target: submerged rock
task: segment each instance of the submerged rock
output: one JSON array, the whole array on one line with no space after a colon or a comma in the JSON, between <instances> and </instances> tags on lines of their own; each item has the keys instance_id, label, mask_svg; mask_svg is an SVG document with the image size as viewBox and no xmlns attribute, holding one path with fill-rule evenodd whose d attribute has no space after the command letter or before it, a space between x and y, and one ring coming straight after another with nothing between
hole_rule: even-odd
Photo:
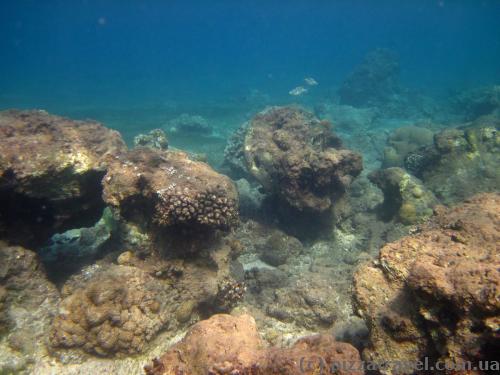
<instances>
[{"instance_id":1,"label":"submerged rock","mask_svg":"<svg viewBox=\"0 0 500 375\"><path fill-rule=\"evenodd\" d=\"M203 135L208 136L213 133L213 129L206 119L201 116L197 115L182 114L176 118L169 121L168 122L165 127L169 133L178 133L186 135Z\"/></svg>"},{"instance_id":2,"label":"submerged rock","mask_svg":"<svg viewBox=\"0 0 500 375\"><path fill-rule=\"evenodd\" d=\"M52 316L56 312L60 297L56 287L47 279L44 269L35 253L31 251L18 246L9 246L0 241L0 373L5 374L29 372L29 366L45 354L45 339L49 329Z\"/></svg>"},{"instance_id":3,"label":"submerged rock","mask_svg":"<svg viewBox=\"0 0 500 375\"><path fill-rule=\"evenodd\" d=\"M438 202L433 193L426 188L420 180L406 172L403 168L393 167L391 168L383 169L372 172L369 176L370 181L377 185L384 192L384 201L381 208L383 216L389 219L394 218L404 224L410 225L419 223L424 221L434 213L432 209Z\"/></svg>"},{"instance_id":4,"label":"submerged rock","mask_svg":"<svg viewBox=\"0 0 500 375\"><path fill-rule=\"evenodd\" d=\"M360 107L366 107L389 103L396 95L400 94L401 90L399 83L399 71L400 73L399 59L396 53L388 49L378 48L368 53L361 64L357 66L348 78L344 82L339 90L340 103Z\"/></svg>"},{"instance_id":5,"label":"submerged rock","mask_svg":"<svg viewBox=\"0 0 500 375\"><path fill-rule=\"evenodd\" d=\"M118 224L115 220L110 210L106 208L102 217L93 227L72 229L62 233L58 233L52 236L49 245L41 249L39 253L44 262L53 272L58 273L62 270L67 274L82 267L82 264L94 260L99 256L110 239L113 231L117 229Z\"/></svg>"},{"instance_id":6,"label":"submerged rock","mask_svg":"<svg viewBox=\"0 0 500 375\"><path fill-rule=\"evenodd\" d=\"M415 126L409 126L396 129L388 136L387 145L384 149L384 157L382 167L386 168L391 167L404 167L405 158L412 152L424 146L432 145L433 141L433 132L426 128Z\"/></svg>"},{"instance_id":7,"label":"submerged rock","mask_svg":"<svg viewBox=\"0 0 500 375\"><path fill-rule=\"evenodd\" d=\"M204 163L191 160L186 153L173 151L167 152L145 148L140 148L128 152L124 157L110 165L108 172L103 180L105 202L116 209L125 220L147 227L152 225L158 228L166 228L178 225L201 227L212 229L229 229L238 222L238 197L236 188L229 178L216 172Z\"/></svg>"},{"instance_id":8,"label":"submerged rock","mask_svg":"<svg viewBox=\"0 0 500 375\"><path fill-rule=\"evenodd\" d=\"M265 262L273 266L279 266L286 263L289 258L297 258L303 250L302 244L299 240L280 231L276 230L267 238L265 243L261 246L257 246L260 253L260 258Z\"/></svg>"},{"instance_id":9,"label":"submerged rock","mask_svg":"<svg viewBox=\"0 0 500 375\"><path fill-rule=\"evenodd\" d=\"M203 315L219 311L229 311L241 298L245 286L233 277L231 268L235 262L231 247L223 243L215 245L206 257L199 256L195 259L167 259L161 256L151 256L144 260L137 257L130 251L123 252L117 259L118 264L98 264L85 268L66 282L62 289L63 299L50 331L49 342L54 354L61 358L79 358L83 352L104 357L121 356L140 353L150 349L149 344L161 331L176 334Z\"/></svg>"},{"instance_id":10,"label":"submerged rock","mask_svg":"<svg viewBox=\"0 0 500 375\"><path fill-rule=\"evenodd\" d=\"M104 208L104 203L101 198L102 188L100 182L105 173L109 162L125 151L126 147L119 133L104 127L98 123L89 121L76 121L49 114L43 111L21 111L12 110L0 112L0 236L16 243L27 245L42 245L52 234L76 227L90 226L98 220Z\"/></svg>"},{"instance_id":11,"label":"submerged rock","mask_svg":"<svg viewBox=\"0 0 500 375\"><path fill-rule=\"evenodd\" d=\"M467 91L461 93L452 98L452 103L458 112L463 114L467 122L478 118L482 116L490 115L496 111L500 111L500 85L483 87Z\"/></svg>"},{"instance_id":12,"label":"submerged rock","mask_svg":"<svg viewBox=\"0 0 500 375\"><path fill-rule=\"evenodd\" d=\"M170 317L167 304L168 298L167 294L168 288L160 282L138 268L125 266L111 266L104 271L95 273L89 282L68 292L63 290L63 300L59 308L59 313L54 319L49 339L51 346L58 348L80 348L89 353L104 356L113 355L118 352L130 354L142 352L146 344L164 325Z\"/></svg>"},{"instance_id":13,"label":"submerged rock","mask_svg":"<svg viewBox=\"0 0 500 375\"><path fill-rule=\"evenodd\" d=\"M435 135L433 148L421 150L427 154L433 153L432 162L424 165L419 172L421 178L425 185L445 204L457 203L479 192L497 191L500 183L500 135L494 118L479 119L475 124L460 128L446 129Z\"/></svg>"},{"instance_id":14,"label":"submerged rock","mask_svg":"<svg viewBox=\"0 0 500 375\"><path fill-rule=\"evenodd\" d=\"M181 373L193 375L215 374L219 375L228 374L259 374L263 375L286 374L290 375L307 374L316 374L320 371L329 371L333 364L352 363L354 370L344 369L338 370L337 374L361 374L359 355L356 349L349 344L336 342L331 336L319 335L301 338L290 348L264 348L264 344L258 333L255 321L250 315L233 316L225 315L215 315L209 319L198 323L190 329L182 341L172 347L161 358L153 360L152 365L145 368L146 374L151 375L173 375Z\"/></svg>"},{"instance_id":15,"label":"submerged rock","mask_svg":"<svg viewBox=\"0 0 500 375\"><path fill-rule=\"evenodd\" d=\"M363 353L364 359L377 365L383 374L391 374L397 361L408 363L415 363L424 357L445 363L452 368L453 364L474 363L498 359L500 311L499 289L500 281L500 253L498 247L500 240L500 196L496 194L482 194L467 201L462 205L449 210L439 209L437 215L417 234L386 245L381 250L378 261L361 267L357 272L354 279L355 300L359 314L365 319L370 331L370 345ZM413 370L409 369L404 374L412 374ZM480 374L477 370L469 374ZM448 370L448 374L456 373Z\"/></svg>"},{"instance_id":16,"label":"submerged rock","mask_svg":"<svg viewBox=\"0 0 500 375\"><path fill-rule=\"evenodd\" d=\"M145 134L140 134L134 137L134 147L147 147L155 149L164 150L168 149L168 141L167 137L165 133L162 129L154 129Z\"/></svg>"},{"instance_id":17,"label":"submerged rock","mask_svg":"<svg viewBox=\"0 0 500 375\"><path fill-rule=\"evenodd\" d=\"M362 160L360 155L349 150L342 149L340 140L332 133L328 122L318 120L311 114L302 110L290 107L273 107L255 116L249 124L244 141L244 153L248 172L263 185L266 190L274 194L281 200L298 211L324 212L330 209L352 181L362 170Z\"/></svg>"}]
</instances>

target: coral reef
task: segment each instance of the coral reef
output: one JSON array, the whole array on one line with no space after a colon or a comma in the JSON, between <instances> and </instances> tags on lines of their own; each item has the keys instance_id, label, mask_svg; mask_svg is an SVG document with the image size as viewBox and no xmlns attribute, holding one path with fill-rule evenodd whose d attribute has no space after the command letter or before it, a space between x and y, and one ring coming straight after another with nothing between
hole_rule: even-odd
<instances>
[{"instance_id":1,"label":"coral reef","mask_svg":"<svg viewBox=\"0 0 500 375\"><path fill-rule=\"evenodd\" d=\"M135 147L147 147L155 149L164 150L168 149L168 141L167 137L165 133L162 129L154 129L145 134L140 134L134 137L134 143L133 141Z\"/></svg>"},{"instance_id":2,"label":"coral reef","mask_svg":"<svg viewBox=\"0 0 500 375\"><path fill-rule=\"evenodd\" d=\"M18 246L9 246L0 241L0 374L21 373L40 357L44 354L44 344L52 316L56 312L59 299L59 293L53 284L48 281L43 268L36 254L31 251Z\"/></svg>"},{"instance_id":3,"label":"coral reef","mask_svg":"<svg viewBox=\"0 0 500 375\"><path fill-rule=\"evenodd\" d=\"M432 161L419 170L420 177L424 183L436 196L442 202L447 204L460 202L476 193L492 191L496 191L500 185L500 171L498 167L500 163L500 137L495 119L487 118L481 118L476 123L460 128L446 129L435 135L433 149L425 149L421 152L433 155Z\"/></svg>"},{"instance_id":4,"label":"coral reef","mask_svg":"<svg viewBox=\"0 0 500 375\"><path fill-rule=\"evenodd\" d=\"M243 297L245 290L243 283L233 277L233 268L237 266L232 248L223 241L215 243L207 255L199 255L194 259L167 258L152 254L143 261L131 251L126 251L119 255L114 265L103 261L85 268L81 272L74 275L62 287L62 301L57 315L53 321L49 339L54 354L61 358L80 358L83 352L104 357L121 356L140 353L149 348L148 344L157 336L160 331L175 333L201 316L216 311L230 311Z\"/></svg>"},{"instance_id":5,"label":"coral reef","mask_svg":"<svg viewBox=\"0 0 500 375\"><path fill-rule=\"evenodd\" d=\"M201 116L197 115L182 114L176 118L168 121L164 128L170 133L180 133L188 135L212 135L213 129L206 119Z\"/></svg>"},{"instance_id":6,"label":"coral reef","mask_svg":"<svg viewBox=\"0 0 500 375\"><path fill-rule=\"evenodd\" d=\"M302 243L297 239L295 237L289 236L280 231L276 230L267 238L265 243L257 248L260 254L260 258L265 262L273 266L279 266L286 263L289 258L294 257L298 257L303 250Z\"/></svg>"},{"instance_id":7,"label":"coral reef","mask_svg":"<svg viewBox=\"0 0 500 375\"><path fill-rule=\"evenodd\" d=\"M247 179L251 176L248 171L245 157L244 148L245 138L248 128L249 123L245 123L229 136L224 152L224 160L222 166L229 176L236 180L243 178Z\"/></svg>"},{"instance_id":8,"label":"coral reef","mask_svg":"<svg viewBox=\"0 0 500 375\"><path fill-rule=\"evenodd\" d=\"M368 53L361 64L357 66L348 78L344 82L339 90L340 103L360 107L366 107L384 104L393 100L396 95L400 94L401 90L399 83L399 59L396 53L390 50L382 48L378 48Z\"/></svg>"},{"instance_id":9,"label":"coral reef","mask_svg":"<svg viewBox=\"0 0 500 375\"><path fill-rule=\"evenodd\" d=\"M53 322L49 340L51 345L56 348L80 348L90 353L105 356L113 355L118 352L132 354L141 352L147 343L164 325L170 317L169 310L166 306L169 300L168 295L168 288L140 269L133 267L118 265L94 272L92 279L81 287L71 288L71 283L62 291L63 298L59 311Z\"/></svg>"},{"instance_id":10,"label":"coral reef","mask_svg":"<svg viewBox=\"0 0 500 375\"><path fill-rule=\"evenodd\" d=\"M89 121L75 121L51 115L43 111L24 111L8 110L0 113L0 237L27 246L34 246L42 244L54 233L77 227L92 225L98 220L104 207L101 197L101 189L100 180L106 172L107 163L125 151L126 147L118 132L107 129L98 123Z\"/></svg>"},{"instance_id":11,"label":"coral reef","mask_svg":"<svg viewBox=\"0 0 500 375\"><path fill-rule=\"evenodd\" d=\"M383 168L394 167L403 167L408 154L424 146L431 145L433 142L433 132L426 128L415 126L408 126L396 129L390 134L387 140L387 144L384 150L384 157L382 165Z\"/></svg>"},{"instance_id":12,"label":"coral reef","mask_svg":"<svg viewBox=\"0 0 500 375\"><path fill-rule=\"evenodd\" d=\"M369 176L370 181L377 185L384 192L384 201L382 205L382 213L385 218L395 218L404 224L410 225L422 222L428 218L434 213L432 209L438 202L433 193L426 188L420 180L406 172L403 168L393 167L391 168L383 169L372 172Z\"/></svg>"},{"instance_id":13,"label":"coral reef","mask_svg":"<svg viewBox=\"0 0 500 375\"><path fill-rule=\"evenodd\" d=\"M160 358L153 360L152 366L146 366L146 375L172 375L182 373L195 375L210 374L219 375L228 374L259 374L263 375L284 374L316 374L320 371L330 371L335 364L352 363L354 370L340 369L335 373L342 374L362 374L359 370L361 364L357 350L349 344L335 342L332 337L319 335L300 339L290 348L264 348L264 344L258 334L255 321L250 315L235 316L223 315L215 315L209 319L198 323L192 327L180 343L176 344Z\"/></svg>"},{"instance_id":14,"label":"coral reef","mask_svg":"<svg viewBox=\"0 0 500 375\"><path fill-rule=\"evenodd\" d=\"M378 261L362 266L357 272L354 279L354 288L357 311L367 322L370 332L370 346L363 353L364 359L379 365L380 373L392 374L394 361L413 363L424 357L445 363L452 368L453 364L497 359L499 343L500 302L498 298L500 280L498 270L500 263L498 247L500 228L500 195L491 193L477 196L452 209L439 208L435 217L415 234L384 246L381 250ZM470 370L468 374L478 374L481 372ZM405 373L410 374L416 369L410 369Z\"/></svg>"},{"instance_id":15,"label":"coral reef","mask_svg":"<svg viewBox=\"0 0 500 375\"><path fill-rule=\"evenodd\" d=\"M332 133L328 122L318 120L308 112L293 107L273 107L255 116L250 123L245 136L244 151L248 171L268 190L290 206L301 211L324 212L330 209L343 193L354 177L358 175L363 168L360 154L341 148L341 141Z\"/></svg>"},{"instance_id":16,"label":"coral reef","mask_svg":"<svg viewBox=\"0 0 500 375\"><path fill-rule=\"evenodd\" d=\"M215 172L206 163L191 161L186 153L173 151L167 152L145 148L140 148L131 151L112 164L103 180L105 202L119 211L121 215L125 220L139 224L155 225L164 228L181 224L188 226L201 226L213 229L227 229L233 226L238 220L238 200L237 191L230 179Z\"/></svg>"}]
</instances>

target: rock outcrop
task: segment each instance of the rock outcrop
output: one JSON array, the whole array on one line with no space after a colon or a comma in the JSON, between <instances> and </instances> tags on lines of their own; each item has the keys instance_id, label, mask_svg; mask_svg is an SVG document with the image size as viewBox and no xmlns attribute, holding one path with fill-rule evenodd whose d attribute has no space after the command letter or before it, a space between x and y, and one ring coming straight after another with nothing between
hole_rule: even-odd
<instances>
[{"instance_id":1,"label":"rock outcrop","mask_svg":"<svg viewBox=\"0 0 500 375\"><path fill-rule=\"evenodd\" d=\"M475 194L483 192L496 191L500 185L500 142L497 119L487 117L465 127L447 129L435 135L433 149L425 148L421 151L423 159L429 160L419 170L421 180L443 203L448 204L458 203ZM435 155L430 159L425 155Z\"/></svg>"},{"instance_id":2,"label":"rock outcrop","mask_svg":"<svg viewBox=\"0 0 500 375\"><path fill-rule=\"evenodd\" d=\"M335 342L331 336L317 335L300 339L290 348L266 348L257 331L255 320L249 315L234 316L226 315L215 315L209 319L198 323L193 326L181 342L175 345L160 358L154 360L152 365L145 368L147 375L167 375L184 374L197 375L212 374L216 375L231 374L249 374L264 375L285 374L290 375L328 373L335 370L337 374L362 374L358 352L350 344ZM343 364L352 364L352 369L341 368Z\"/></svg>"},{"instance_id":3,"label":"rock outcrop","mask_svg":"<svg viewBox=\"0 0 500 375\"><path fill-rule=\"evenodd\" d=\"M206 259L199 256L195 259L167 259L151 255L143 261L128 250L117 258L117 264L100 263L84 268L81 272L72 276L62 287L62 301L50 331L49 342L56 355L61 356L71 352L73 356L80 356L83 352L104 357L122 356L140 353L146 350L150 341L161 331L178 332L204 315L218 311L228 311L243 297L244 285L233 277L232 267L237 266L231 246L220 242L211 249Z\"/></svg>"},{"instance_id":4,"label":"rock outcrop","mask_svg":"<svg viewBox=\"0 0 500 375\"><path fill-rule=\"evenodd\" d=\"M395 362L415 363L427 356L432 366L436 360L454 369L468 361L477 366L479 362L497 359L500 344L500 253L498 245L500 241L500 196L496 194L482 194L467 201L462 205L452 209L436 208L437 214L420 232L384 246L377 261L363 266L356 272L354 287L357 310L367 323L370 331L371 346L363 352L364 359L373 362L383 374L393 373ZM480 371L471 370L458 373L479 374ZM414 373L409 369L404 374ZM447 374L456 374L451 370Z\"/></svg>"},{"instance_id":5,"label":"rock outcrop","mask_svg":"<svg viewBox=\"0 0 500 375\"><path fill-rule=\"evenodd\" d=\"M101 198L101 180L105 173L109 162L125 151L126 147L119 133L92 121L76 121L49 114L43 111L24 111L9 110L0 113L0 236L15 243L32 246L43 244L52 234L69 229L93 225L102 214L104 203Z\"/></svg>"},{"instance_id":6,"label":"rock outcrop","mask_svg":"<svg viewBox=\"0 0 500 375\"><path fill-rule=\"evenodd\" d=\"M403 168L393 167L391 168L383 169L372 172L369 176L370 181L377 185L384 192L384 201L381 206L382 216L387 219L393 219L407 225L411 225L423 222L433 214L432 208L439 203L431 191L425 188L421 181L408 173Z\"/></svg>"},{"instance_id":7,"label":"rock outcrop","mask_svg":"<svg viewBox=\"0 0 500 375\"><path fill-rule=\"evenodd\" d=\"M216 172L204 163L191 160L186 153L178 151L165 152L148 148L138 148L130 151L120 159L111 164L107 173L103 180L105 202L117 210L125 220L147 227L166 228L180 225L188 227L215 229L229 229L238 222L238 196L236 188L230 179Z\"/></svg>"},{"instance_id":8,"label":"rock outcrop","mask_svg":"<svg viewBox=\"0 0 500 375\"><path fill-rule=\"evenodd\" d=\"M296 108L288 107L273 107L255 116L249 124L245 135L244 154L249 173L263 185L266 190L274 194L281 200L298 211L324 212L330 209L352 181L362 170L362 161L360 155L349 150L341 148L341 140L331 132L330 122L317 120L312 114Z\"/></svg>"}]
</instances>

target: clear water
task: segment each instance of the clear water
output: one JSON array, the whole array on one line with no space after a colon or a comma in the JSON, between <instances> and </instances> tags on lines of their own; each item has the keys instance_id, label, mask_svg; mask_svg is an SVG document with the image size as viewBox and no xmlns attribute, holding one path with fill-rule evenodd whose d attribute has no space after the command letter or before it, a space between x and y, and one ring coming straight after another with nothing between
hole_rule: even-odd
<instances>
[{"instance_id":1,"label":"clear water","mask_svg":"<svg viewBox=\"0 0 500 375\"><path fill-rule=\"evenodd\" d=\"M0 152L0 374L110 374L141 373L144 365L167 350L173 337L180 338L191 325L216 311L230 312L225 300L235 284L224 284L204 269L223 259L237 287L237 302L253 313L268 343L287 345L299 336L325 331L352 343L359 340L358 350L366 344L368 329L353 307L353 274L357 266L377 257L380 247L406 235L431 216L436 203L459 203L459 199L480 191L498 191L498 125L500 121L500 0L0 0L0 109L39 109L76 119L94 119L119 131L130 146L135 136L156 128L166 129L170 146L204 154L212 167L227 174L232 170L222 163L228 138L237 128L268 106L298 104L331 121L347 148L362 153L364 170L348 188L347 201L334 201L335 215L305 215L262 191L270 188L255 174L238 171L251 182L239 180L241 224L223 238L234 252L243 252L230 268L226 247L214 249L223 253L206 262L208 251L178 255L190 266L179 270L175 250L167 260L160 257L171 250L169 241L155 243L155 253L149 249L158 233L167 237L178 229L153 228L150 242L136 227L119 227L109 211L95 227L55 234L51 242L34 249L47 266L47 276L39 269L17 274L17 259L11 263L3 260L15 253L4 245L3 233L14 232L16 241L51 215L52 209L23 191L13 191L19 177L2 165L4 157ZM160 326L142 356L98 357L96 352L84 358L79 343L75 353L52 352L47 345L52 322L62 302L60 293L45 278L55 281L62 290L85 284L99 273L139 259L137 268L154 277L165 291L162 308L182 323ZM339 104L339 88L370 51L385 47L399 56L400 78L404 93L375 108L346 108ZM457 154L447 154L439 178L425 180L420 187L407 173L385 196L367 176L391 158L412 173L435 162L437 133L447 127L456 127L491 112L483 133L469 133L442 143L451 149L467 143ZM202 116L214 129L213 134L172 132L167 123L183 114ZM131 201L131 222L153 218L156 195ZM466 113L451 102L461 94L477 113ZM104 275L103 296L119 279ZM7 133L0 143L17 150L18 143ZM180 231L182 241L193 234L193 244L199 245L196 230ZM301 85L309 90L305 95L292 96L289 92ZM43 304L37 302L44 285L51 293ZM32 156L28 146L25 155L11 157L22 164ZM188 271L186 285L177 290L177 278ZM477 335L487 325L470 318ZM469 94L469 90L485 87L483 98ZM412 204L404 204L398 190L405 190ZM411 171L404 158L412 152L414 164ZM152 191L161 196L176 184L169 181L168 188ZM499 345L482 346L489 357ZM395 129L408 125L422 126L403 129L400 140ZM145 205L144 211L135 217L136 203ZM90 195L101 199L100 183ZM163 158L151 157L151 165L157 167ZM171 165L167 168L160 165L172 176L178 171ZM308 86L304 80L310 76L319 84ZM323 170L320 162L307 170ZM213 292L205 302L205 287ZM25 221L32 225L17 232ZM323 189L318 183L310 191ZM244 282L249 288L243 298ZM430 331L419 337L431 337Z\"/></svg>"},{"instance_id":2,"label":"clear water","mask_svg":"<svg viewBox=\"0 0 500 375\"><path fill-rule=\"evenodd\" d=\"M265 1L178 1L110 1L5 0L0 3L0 108L42 108L51 112L77 118L94 118L122 131L128 140L136 133L162 125L166 120L184 112L203 115L222 130L236 127L253 111L258 110L258 98L266 98L266 104L284 104L294 102L313 102L331 97L346 76L368 51L378 47L390 48L400 54L402 82L407 86L435 96L445 96L450 91L500 82L500 2L496 0L466 1L433 0L411 1L382 0L376 2L367 0ZM305 76L313 76L320 84L305 97L298 99L287 94L289 90L302 83Z\"/></svg>"}]
</instances>

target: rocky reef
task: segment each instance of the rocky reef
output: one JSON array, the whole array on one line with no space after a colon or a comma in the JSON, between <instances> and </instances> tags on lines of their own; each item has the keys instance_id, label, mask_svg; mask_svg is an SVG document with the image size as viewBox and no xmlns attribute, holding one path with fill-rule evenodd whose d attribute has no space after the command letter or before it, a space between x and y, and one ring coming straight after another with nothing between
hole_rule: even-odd
<instances>
[{"instance_id":1,"label":"rocky reef","mask_svg":"<svg viewBox=\"0 0 500 375\"><path fill-rule=\"evenodd\" d=\"M363 174L361 155L343 147L331 124L295 107L271 107L254 116L232 136L226 150L226 170L235 182L192 155L168 146L165 134L157 129L137 137L133 150L127 149L119 134L91 121L72 121L40 111L8 111L0 113L0 300L0 373L30 374L77 373L140 373L146 363L147 374L316 374L332 370L340 374L358 374L362 371L335 367L342 362L360 366L359 352L382 373L391 373L393 360L415 361L423 357L448 362L491 360L499 349L498 260L499 194L484 194L468 200L461 206L446 209L437 203L457 203L479 191L498 190L498 118L492 114L451 129L432 122L395 121L382 130L373 124L380 120L378 108L337 105L335 111L347 138L370 158L370 170ZM191 129L177 132L191 139L208 133ZM373 126L364 141L352 140ZM32 244L31 251L17 244Z\"/></svg>"},{"instance_id":2,"label":"rocky reef","mask_svg":"<svg viewBox=\"0 0 500 375\"><path fill-rule=\"evenodd\" d=\"M154 129L145 134L140 134L134 137L134 147L147 147L155 149L164 150L168 149L168 139L166 133L161 129Z\"/></svg>"},{"instance_id":3,"label":"rocky reef","mask_svg":"<svg viewBox=\"0 0 500 375\"><path fill-rule=\"evenodd\" d=\"M489 86L477 88L457 93L451 100L455 110L463 115L467 121L471 121L480 117L490 115L496 112L498 117L500 109L500 85L492 85L494 86Z\"/></svg>"},{"instance_id":4,"label":"rocky reef","mask_svg":"<svg viewBox=\"0 0 500 375\"><path fill-rule=\"evenodd\" d=\"M224 311L241 298L242 294L237 294L240 283L232 277L231 267L234 261L231 247L222 243L211 249L210 255L202 263L200 258L194 261L175 259L169 260L152 256L145 260L141 260L129 251L122 253L117 259L117 263L98 263L84 269L70 278L62 287L62 300L59 306L59 310L52 323L49 342L55 354L61 357L74 356L81 356L82 352L107 357L129 355L143 352L160 330L172 332L182 329L194 319L210 311Z\"/></svg>"},{"instance_id":5,"label":"rocky reef","mask_svg":"<svg viewBox=\"0 0 500 375\"><path fill-rule=\"evenodd\" d=\"M0 240L0 373L4 374L21 373L45 354L45 341L51 320L56 311L59 300L59 292L53 284L48 281L43 267L38 257L34 252L18 246L9 246Z\"/></svg>"},{"instance_id":6,"label":"rocky reef","mask_svg":"<svg viewBox=\"0 0 500 375\"><path fill-rule=\"evenodd\" d=\"M235 225L238 219L238 197L236 188L230 179L216 172L204 163L191 160L186 153L174 151L164 152L147 148L138 148L130 151L110 165L107 173L103 180L104 189L103 193L104 201L120 213L121 217L128 221L142 226L164 228L181 225L217 229L228 229Z\"/></svg>"},{"instance_id":7,"label":"rocky reef","mask_svg":"<svg viewBox=\"0 0 500 375\"><path fill-rule=\"evenodd\" d=\"M231 374L258 374L262 375L285 374L316 374L322 371L336 370L337 374L361 374L361 364L357 350L349 344L336 342L331 336L321 335L301 338L290 348L266 348L258 333L255 320L249 315L234 316L226 315L214 315L210 319L200 322L193 326L183 339L145 369L147 375L172 375L182 373L195 375L210 374L218 375ZM341 368L342 363L352 364L352 370Z\"/></svg>"},{"instance_id":8,"label":"rocky reef","mask_svg":"<svg viewBox=\"0 0 500 375\"><path fill-rule=\"evenodd\" d=\"M213 133L213 128L203 116L196 115L183 114L173 119L168 121L164 128L167 132L172 133L178 133L186 135L201 135L208 136Z\"/></svg>"},{"instance_id":9,"label":"rocky reef","mask_svg":"<svg viewBox=\"0 0 500 375\"><path fill-rule=\"evenodd\" d=\"M498 132L498 126L492 118L480 118L473 124L457 128L446 129L434 135L434 146L417 151L421 156L422 163L418 172L425 185L445 204L458 203L478 192L496 191L500 185L500 174L498 166L500 162L500 136Z\"/></svg>"},{"instance_id":10,"label":"rocky reef","mask_svg":"<svg viewBox=\"0 0 500 375\"><path fill-rule=\"evenodd\" d=\"M49 114L43 111L24 111L8 110L0 113L0 237L28 247L42 245L52 234L69 229L92 225L99 219L105 206L101 198L102 189L100 183L109 162L125 151L126 147L119 133L104 127L98 123L89 121L76 121Z\"/></svg>"},{"instance_id":11,"label":"rocky reef","mask_svg":"<svg viewBox=\"0 0 500 375\"><path fill-rule=\"evenodd\" d=\"M387 140L387 145L384 149L384 156L382 165L384 168L393 167L403 167L405 164L405 160L410 153L422 147L432 145L434 132L426 128L415 126L408 126L395 129L389 136Z\"/></svg>"},{"instance_id":12,"label":"rocky reef","mask_svg":"<svg viewBox=\"0 0 500 375\"><path fill-rule=\"evenodd\" d=\"M424 186L420 180L408 173L403 168L393 167L372 172L368 178L383 191L384 197L384 201L381 206L381 210L382 216L386 219L396 219L404 224L409 225L420 223L429 218L433 213L432 209L438 202L433 193Z\"/></svg>"},{"instance_id":13,"label":"rocky reef","mask_svg":"<svg viewBox=\"0 0 500 375\"><path fill-rule=\"evenodd\" d=\"M370 345L363 353L363 358L378 365L378 370L384 374L394 373L390 363L414 363L427 356L431 362L440 361L452 368L468 361L476 364L480 361L497 359L500 339L499 334L500 315L499 286L499 272L500 261L498 248L500 228L500 195L491 193L477 196L454 208L436 208L437 215L415 234L384 246L381 250L378 260L362 266L355 275L354 282L355 299L358 313L366 320L370 331ZM478 374L481 372L470 370L468 374ZM413 373L414 369L403 373Z\"/></svg>"},{"instance_id":14,"label":"rocky reef","mask_svg":"<svg viewBox=\"0 0 500 375\"><path fill-rule=\"evenodd\" d=\"M243 133L245 140L239 144L243 146L246 170L270 193L289 206L299 211L322 213L330 209L343 193L354 177L359 174L362 168L361 156L351 151L341 148L341 140L332 133L328 122L318 120L311 114L298 108L288 107L274 107L258 114L252 119ZM230 153L240 159L242 154ZM231 165L238 165L237 161Z\"/></svg>"}]
</instances>

